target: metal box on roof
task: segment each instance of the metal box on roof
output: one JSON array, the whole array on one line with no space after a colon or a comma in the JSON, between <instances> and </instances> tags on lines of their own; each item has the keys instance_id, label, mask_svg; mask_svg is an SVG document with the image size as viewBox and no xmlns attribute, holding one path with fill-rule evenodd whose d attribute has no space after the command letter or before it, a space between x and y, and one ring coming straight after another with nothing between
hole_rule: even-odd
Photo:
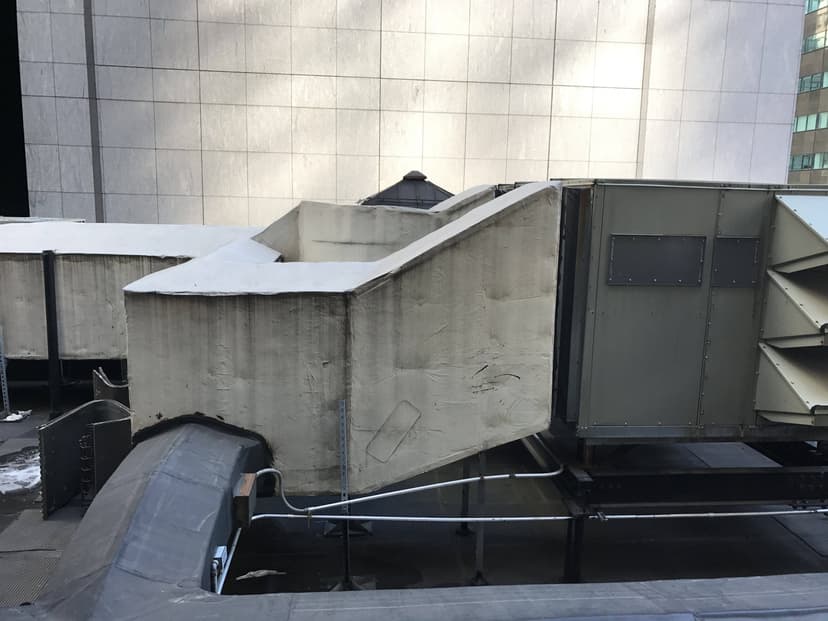
<instances>
[{"instance_id":1,"label":"metal box on roof","mask_svg":"<svg viewBox=\"0 0 828 621\"><path fill-rule=\"evenodd\" d=\"M794 196L800 211L794 214L777 195L779 187L703 183L593 181L568 183L563 190L562 246L556 352L555 426L568 425L577 436L593 443L691 439L813 439L827 437L806 415L806 403L821 402L828 385L828 348L823 347L828 303L828 274L819 266L828 262L828 252L820 222L828 222L828 189L784 189ZM781 348L817 346L809 351ZM785 395L794 383L793 396Z\"/></svg>"}]
</instances>

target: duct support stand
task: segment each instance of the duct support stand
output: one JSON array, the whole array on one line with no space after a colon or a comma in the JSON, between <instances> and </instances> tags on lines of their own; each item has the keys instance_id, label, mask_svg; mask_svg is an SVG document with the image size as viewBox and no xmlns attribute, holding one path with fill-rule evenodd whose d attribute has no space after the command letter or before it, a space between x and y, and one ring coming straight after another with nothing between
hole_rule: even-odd
<instances>
[{"instance_id":1,"label":"duct support stand","mask_svg":"<svg viewBox=\"0 0 828 621\"><path fill-rule=\"evenodd\" d=\"M371 589L376 588L376 580L369 577L359 577L353 576L351 562L351 522L348 518L339 521L343 544L342 550L343 556L343 575L342 580L333 586L329 591L347 591ZM338 409L340 465L340 500L344 502L349 500L349 493L348 470L349 465L348 448L348 422L346 400L340 400ZM361 525L362 533L371 534L371 522L363 522ZM345 517L350 516L351 512L350 504L342 506L342 512Z\"/></svg>"},{"instance_id":2,"label":"duct support stand","mask_svg":"<svg viewBox=\"0 0 828 621\"><path fill-rule=\"evenodd\" d=\"M469 516L469 506L470 484L466 483L461 486L461 512L460 517L465 518ZM466 537L472 534L473 532L469 527L468 522L462 522L456 531L457 535ZM462 478L466 479L470 477L470 466L469 459L467 458L463 460L462 467Z\"/></svg>"},{"instance_id":3,"label":"duct support stand","mask_svg":"<svg viewBox=\"0 0 828 621\"><path fill-rule=\"evenodd\" d=\"M485 577L484 572L484 560L485 528L484 523L480 522L475 532L475 573L470 583L473 586L487 586L488 582ZM481 451L478 455L478 468L481 478L478 484L478 506L480 515L485 515L486 491L486 483L483 477L486 472L486 458L485 451Z\"/></svg>"},{"instance_id":4,"label":"duct support stand","mask_svg":"<svg viewBox=\"0 0 828 621\"><path fill-rule=\"evenodd\" d=\"M56 418L60 413L62 375L59 348L55 269L55 252L50 250L44 250L42 254L42 260L44 283L47 339L50 411L50 419Z\"/></svg>"},{"instance_id":5,"label":"duct support stand","mask_svg":"<svg viewBox=\"0 0 828 621\"><path fill-rule=\"evenodd\" d=\"M0 325L0 392L2 395L2 413L6 416L12 414L8 389L8 382L6 368L5 347L3 329Z\"/></svg>"},{"instance_id":6,"label":"duct support stand","mask_svg":"<svg viewBox=\"0 0 828 621\"><path fill-rule=\"evenodd\" d=\"M562 581L571 584L582 582L581 568L582 564L585 525L587 516L573 503L566 503L570 505L570 512L574 519L568 521L565 546L564 569Z\"/></svg>"}]
</instances>

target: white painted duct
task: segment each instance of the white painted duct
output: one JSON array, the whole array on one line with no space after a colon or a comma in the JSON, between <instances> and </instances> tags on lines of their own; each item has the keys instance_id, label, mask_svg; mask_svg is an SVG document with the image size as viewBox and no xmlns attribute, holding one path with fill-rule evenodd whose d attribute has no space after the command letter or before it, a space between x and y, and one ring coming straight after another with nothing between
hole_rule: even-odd
<instances>
[{"instance_id":1,"label":"white painted duct","mask_svg":"<svg viewBox=\"0 0 828 621\"><path fill-rule=\"evenodd\" d=\"M45 359L47 355L43 270L41 252L52 249L56 255L56 282L59 347L61 359L118 359L126 357L126 322L122 290L125 285L148 274L208 253L231 241L256 234L261 228L237 227L210 227L190 225L88 224L64 221L35 221L26 223L10 223L0 226L0 322L6 334L6 356L12 359Z\"/></svg>"},{"instance_id":2,"label":"white painted duct","mask_svg":"<svg viewBox=\"0 0 828 621\"><path fill-rule=\"evenodd\" d=\"M415 214L410 209L323 206L306 202L254 238L174 268L148 276L125 287L128 319L130 391L137 429L159 420L197 412L261 433L273 444L277 467L286 474L291 494L339 491L338 403L345 400L348 413L349 475L352 493L366 492L547 428L550 416L560 196L559 184L534 182L492 200L491 188L475 197L458 195L450 205ZM315 214L325 208L342 220L333 228ZM273 262L279 254L288 262Z\"/></svg>"}]
</instances>

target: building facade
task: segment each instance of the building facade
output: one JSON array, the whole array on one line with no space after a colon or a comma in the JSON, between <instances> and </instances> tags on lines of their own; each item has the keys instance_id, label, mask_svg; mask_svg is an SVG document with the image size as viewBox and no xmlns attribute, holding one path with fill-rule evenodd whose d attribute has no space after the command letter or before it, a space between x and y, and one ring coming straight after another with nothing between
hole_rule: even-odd
<instances>
[{"instance_id":1,"label":"building facade","mask_svg":"<svg viewBox=\"0 0 828 621\"><path fill-rule=\"evenodd\" d=\"M828 27L828 0L806 0L802 52L792 139L789 179L790 183L828 183L828 89L828 56L825 52Z\"/></svg>"},{"instance_id":2,"label":"building facade","mask_svg":"<svg viewBox=\"0 0 828 621\"><path fill-rule=\"evenodd\" d=\"M481 183L565 177L638 177L770 182L786 181L802 34L803 0L86 0L17 0L21 78L30 205L33 215L75 217L111 221L261 224L271 221L301 199L352 201L397 181L410 169L423 170L433 182L453 192Z\"/></svg>"}]
</instances>

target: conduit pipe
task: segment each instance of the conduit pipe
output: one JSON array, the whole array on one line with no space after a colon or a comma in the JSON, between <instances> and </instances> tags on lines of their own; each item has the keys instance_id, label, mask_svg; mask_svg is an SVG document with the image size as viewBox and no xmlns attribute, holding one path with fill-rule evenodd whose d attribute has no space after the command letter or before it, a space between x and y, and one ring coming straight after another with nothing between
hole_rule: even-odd
<instances>
[{"instance_id":1,"label":"conduit pipe","mask_svg":"<svg viewBox=\"0 0 828 621\"><path fill-rule=\"evenodd\" d=\"M420 516L399 516L377 515L305 514L290 513L284 514L266 513L253 516L250 521L265 519L300 519L334 521L374 521L397 522L453 523L468 522L473 523L496 522L504 523L509 522L569 521L577 518L566 515L540 516L486 516L464 517ZM828 514L828 509L810 509L744 512L675 513L661 514L590 514L584 518L603 521L641 519L723 518L736 517L752 517L821 514Z\"/></svg>"},{"instance_id":2,"label":"conduit pipe","mask_svg":"<svg viewBox=\"0 0 828 621\"><path fill-rule=\"evenodd\" d=\"M487 475L480 475L419 486L412 487L369 495L336 502L302 508L296 507L289 502L286 497L283 482L283 475L278 469L272 468L262 469L256 472L256 478L265 474L272 474L276 477L281 497L284 503L290 510L303 515L300 517L311 517L318 511L333 509L364 502L383 499L415 493L477 482L488 481L550 478L563 474L564 466L559 463L557 468L551 471L536 473L511 473ZM343 519L343 516L339 516L335 519ZM477 521L471 518L465 521ZM463 522L462 518L455 521Z\"/></svg>"},{"instance_id":3,"label":"conduit pipe","mask_svg":"<svg viewBox=\"0 0 828 621\"><path fill-rule=\"evenodd\" d=\"M315 512L376 500L477 482L488 481L553 478L563 473L564 465L559 463L554 470L537 473L511 473L474 476L368 495L341 501L301 508L293 505L287 500L283 483L283 474L276 468L265 468L256 472L256 478L266 474L272 474L276 477L282 502L294 513L266 513L253 516L250 521L265 519L294 519L301 518L310 520L444 523L460 523L566 521L576 519L570 515L534 516L485 516L463 517L424 516L340 515L319 514ZM606 514L599 512L580 517L600 521L646 519L724 518L735 517L764 517L815 514L828 514L828 508L761 511L645 514ZM554 457L541 438L534 434L534 438L550 457Z\"/></svg>"}]
</instances>

